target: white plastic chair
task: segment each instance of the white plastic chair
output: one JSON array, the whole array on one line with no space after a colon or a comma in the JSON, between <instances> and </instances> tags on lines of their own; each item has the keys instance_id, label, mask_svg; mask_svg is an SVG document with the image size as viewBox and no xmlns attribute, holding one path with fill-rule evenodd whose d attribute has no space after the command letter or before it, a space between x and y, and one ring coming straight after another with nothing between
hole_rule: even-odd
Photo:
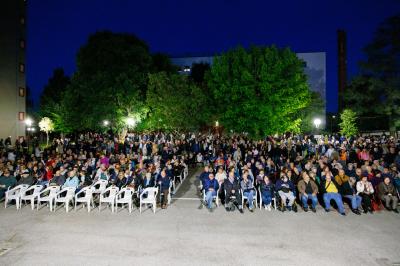
<instances>
[{"instance_id":1,"label":"white plastic chair","mask_svg":"<svg viewBox=\"0 0 400 266\"><path fill-rule=\"evenodd\" d=\"M140 206L139 209L141 214L142 206L144 204L152 204L153 211L155 214L156 210L156 200L158 192L158 189L154 187L148 187L143 190L139 197L140 202ZM143 196L148 195L145 197Z\"/></svg>"},{"instance_id":2,"label":"white plastic chair","mask_svg":"<svg viewBox=\"0 0 400 266\"><path fill-rule=\"evenodd\" d=\"M134 193L134 189L129 187L126 187L122 189L116 194L115 205L116 203L116 211L118 211L118 204L128 204L129 211L131 214L132 210L132 198Z\"/></svg>"},{"instance_id":3,"label":"white plastic chair","mask_svg":"<svg viewBox=\"0 0 400 266\"><path fill-rule=\"evenodd\" d=\"M61 191L60 190L60 186L50 186L48 187L42 191L41 191L37 197L37 210L39 210L41 201L42 202L48 202L50 206L50 211L52 211L53 202L54 202L57 192Z\"/></svg>"},{"instance_id":4,"label":"white plastic chair","mask_svg":"<svg viewBox=\"0 0 400 266\"><path fill-rule=\"evenodd\" d=\"M32 210L33 210L35 206L34 205L35 200L43 189L43 186L41 185L33 185L26 190L22 192L21 191L20 202L20 207L22 207L22 202L24 199L25 203L26 201L30 201ZM27 194L28 192L32 192L31 194Z\"/></svg>"},{"instance_id":5,"label":"white plastic chair","mask_svg":"<svg viewBox=\"0 0 400 266\"><path fill-rule=\"evenodd\" d=\"M261 189L259 187L258 191L259 199L259 207L261 210L263 203ZM276 200L275 196L271 198L273 199L272 200L274 204L274 208L276 211L277 206L276 208Z\"/></svg>"},{"instance_id":6,"label":"white plastic chair","mask_svg":"<svg viewBox=\"0 0 400 266\"><path fill-rule=\"evenodd\" d=\"M258 198L258 194L256 189L253 189L254 193L254 195L253 199L255 208L257 208ZM247 199L249 198L244 195L243 190L239 190L241 191L242 199L242 205L244 208L244 200L249 200Z\"/></svg>"},{"instance_id":7,"label":"white plastic chair","mask_svg":"<svg viewBox=\"0 0 400 266\"><path fill-rule=\"evenodd\" d=\"M98 180L98 181L94 183L91 187L93 187L92 193L95 194L100 194L106 190L106 186L108 185L108 181L106 180Z\"/></svg>"},{"instance_id":8,"label":"white plastic chair","mask_svg":"<svg viewBox=\"0 0 400 266\"><path fill-rule=\"evenodd\" d=\"M75 194L75 199L74 203L75 203L74 209L76 212L77 203L82 203L87 205L88 212L90 212L90 204L92 204L94 209L93 194L92 196L93 189L91 186L87 186L87 187L82 188L79 192ZM80 196L83 194L84 194L84 196Z\"/></svg>"},{"instance_id":9,"label":"white plastic chair","mask_svg":"<svg viewBox=\"0 0 400 266\"><path fill-rule=\"evenodd\" d=\"M119 191L119 188L115 186L110 186L104 191L100 194L99 203L99 213L101 210L101 204L103 203L107 203L112 206L111 207L112 212L114 212L114 208L116 196ZM108 195L108 196L105 195L109 194Z\"/></svg>"},{"instance_id":10,"label":"white plastic chair","mask_svg":"<svg viewBox=\"0 0 400 266\"><path fill-rule=\"evenodd\" d=\"M7 190L5 193L5 208L7 208L8 202L12 200L15 200L16 202L17 211L20 207L20 197L23 192L29 188L29 185L25 184L22 184L17 186L12 189Z\"/></svg>"},{"instance_id":11,"label":"white plastic chair","mask_svg":"<svg viewBox=\"0 0 400 266\"><path fill-rule=\"evenodd\" d=\"M57 206L57 203L64 203L66 207L66 212L70 211L69 210L69 206L70 202L74 200L74 197L76 188L72 187L66 187L64 188L58 192L57 193L55 199L55 204L53 208L54 212ZM65 197L61 194L66 193Z\"/></svg>"},{"instance_id":12,"label":"white plastic chair","mask_svg":"<svg viewBox=\"0 0 400 266\"><path fill-rule=\"evenodd\" d=\"M220 186L217 191L215 196L213 196L213 200L215 201L217 208L219 205L219 199L218 194L219 196ZM203 202L207 201L206 200L206 196L205 189L202 190L203 198Z\"/></svg>"}]
</instances>

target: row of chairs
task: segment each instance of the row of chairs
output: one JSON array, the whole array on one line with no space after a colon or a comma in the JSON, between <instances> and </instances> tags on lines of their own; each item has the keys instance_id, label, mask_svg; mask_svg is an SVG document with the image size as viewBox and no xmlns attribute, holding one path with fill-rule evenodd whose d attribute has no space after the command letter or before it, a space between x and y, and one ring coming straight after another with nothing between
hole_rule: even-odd
<instances>
[{"instance_id":1,"label":"row of chairs","mask_svg":"<svg viewBox=\"0 0 400 266\"><path fill-rule=\"evenodd\" d=\"M116 211L118 210L118 204L127 205L130 213L132 212L133 206L133 196L136 192L140 203L139 210L141 214L143 204L151 204L155 214L156 209L156 202L158 191L157 187L151 187L135 191L133 188L127 187L120 189L115 186L106 187L108 182L105 180L100 180L93 185L85 187L80 190L76 193L76 189L71 187L50 186L46 188L41 185L35 185L31 186L23 184L7 190L5 196L5 208L7 208L8 203L15 199L17 211L22 207L22 202L30 202L32 210L35 208L35 200L37 204L36 206L38 211L42 202L48 202L51 211L55 211L57 204L61 203L65 204L66 212L69 212L69 208L72 203L76 211L78 202L87 206L88 212L91 212L91 207L95 208L94 201L96 194L98 195L99 211L101 211L102 203L107 203L111 208L112 212L114 212L114 206Z\"/></svg>"}]
</instances>

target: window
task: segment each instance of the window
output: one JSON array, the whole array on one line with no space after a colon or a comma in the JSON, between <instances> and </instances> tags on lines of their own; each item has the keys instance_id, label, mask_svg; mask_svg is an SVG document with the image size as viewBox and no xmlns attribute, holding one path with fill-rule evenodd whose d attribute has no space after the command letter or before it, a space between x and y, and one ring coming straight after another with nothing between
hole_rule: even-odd
<instances>
[{"instance_id":1,"label":"window","mask_svg":"<svg viewBox=\"0 0 400 266\"><path fill-rule=\"evenodd\" d=\"M24 73L25 71L25 65L21 63L19 65L19 72Z\"/></svg>"},{"instance_id":2,"label":"window","mask_svg":"<svg viewBox=\"0 0 400 266\"><path fill-rule=\"evenodd\" d=\"M19 87L19 96L21 97L25 97L25 88L21 87Z\"/></svg>"},{"instance_id":3,"label":"window","mask_svg":"<svg viewBox=\"0 0 400 266\"><path fill-rule=\"evenodd\" d=\"M21 25L25 25L25 17L22 16L20 19L20 23Z\"/></svg>"},{"instance_id":4,"label":"window","mask_svg":"<svg viewBox=\"0 0 400 266\"><path fill-rule=\"evenodd\" d=\"M25 40L20 40L20 47L21 49L25 49Z\"/></svg>"},{"instance_id":5,"label":"window","mask_svg":"<svg viewBox=\"0 0 400 266\"><path fill-rule=\"evenodd\" d=\"M19 111L18 116L19 121L24 121L25 119L25 112L20 112Z\"/></svg>"}]
</instances>

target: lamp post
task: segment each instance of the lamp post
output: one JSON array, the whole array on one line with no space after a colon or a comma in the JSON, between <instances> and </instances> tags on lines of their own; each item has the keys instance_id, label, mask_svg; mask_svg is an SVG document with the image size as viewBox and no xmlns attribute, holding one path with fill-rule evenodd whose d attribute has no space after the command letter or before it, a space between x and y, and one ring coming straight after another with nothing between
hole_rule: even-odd
<instances>
[{"instance_id":1,"label":"lamp post","mask_svg":"<svg viewBox=\"0 0 400 266\"><path fill-rule=\"evenodd\" d=\"M333 121L336 117L334 114L331 119L329 120L331 120L330 123L330 127L331 131L330 129L332 136L333 134L333 128L332 124L333 126Z\"/></svg>"},{"instance_id":2,"label":"lamp post","mask_svg":"<svg viewBox=\"0 0 400 266\"><path fill-rule=\"evenodd\" d=\"M313 121L314 124L316 129L316 134L318 132L319 126L320 126L322 122L320 118L315 118Z\"/></svg>"},{"instance_id":3,"label":"lamp post","mask_svg":"<svg viewBox=\"0 0 400 266\"><path fill-rule=\"evenodd\" d=\"M29 144L31 136L30 137L30 132L33 132L34 131L34 127L32 127L33 121L32 119L28 118L25 121L25 123L27 127L26 129L28 133L27 138L26 144L28 148L28 152L29 150Z\"/></svg>"}]
</instances>

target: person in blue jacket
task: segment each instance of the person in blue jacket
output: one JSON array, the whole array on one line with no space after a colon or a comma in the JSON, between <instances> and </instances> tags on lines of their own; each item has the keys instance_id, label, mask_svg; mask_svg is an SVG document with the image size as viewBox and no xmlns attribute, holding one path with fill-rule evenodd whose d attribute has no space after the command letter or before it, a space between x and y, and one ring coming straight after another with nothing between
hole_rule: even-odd
<instances>
[{"instance_id":1,"label":"person in blue jacket","mask_svg":"<svg viewBox=\"0 0 400 266\"><path fill-rule=\"evenodd\" d=\"M282 201L283 205L282 211L286 210L291 211L295 200L294 191L295 190L294 186L292 182L285 173L282 173L282 175L280 179L276 182L276 191L278 191L278 193Z\"/></svg>"},{"instance_id":2,"label":"person in blue jacket","mask_svg":"<svg viewBox=\"0 0 400 266\"><path fill-rule=\"evenodd\" d=\"M205 199L207 204L207 208L211 211L213 210L212 205L213 197L216 196L217 196L217 192L219 188L219 184L217 180L214 178L214 174L210 172L207 179L205 179L204 186Z\"/></svg>"}]
</instances>

